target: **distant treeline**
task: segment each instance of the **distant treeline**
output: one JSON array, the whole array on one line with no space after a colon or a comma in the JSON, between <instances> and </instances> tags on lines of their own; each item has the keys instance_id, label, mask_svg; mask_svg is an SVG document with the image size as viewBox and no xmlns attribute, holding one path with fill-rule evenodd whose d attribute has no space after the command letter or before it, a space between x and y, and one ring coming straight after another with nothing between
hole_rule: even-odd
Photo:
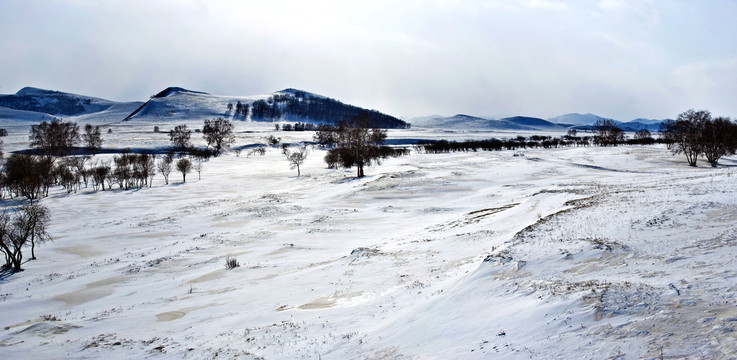
<instances>
[{"instance_id":1,"label":"distant treeline","mask_svg":"<svg viewBox=\"0 0 737 360\"><path fill-rule=\"evenodd\" d=\"M307 119L313 122L329 124L336 124L341 121L361 116L368 119L370 127L383 128L409 128L409 124L395 117L381 113L375 110L368 110L346 104L334 99L313 96L301 91L295 91L294 95L282 94L274 95L264 100L258 100L249 105L235 105L236 111L239 115L247 116L250 110L251 119L270 121L278 120L284 117ZM229 108L233 108L233 104L229 104Z\"/></svg>"},{"instance_id":2,"label":"distant treeline","mask_svg":"<svg viewBox=\"0 0 737 360\"><path fill-rule=\"evenodd\" d=\"M429 153L469 152L484 151L493 151L542 148L548 149L551 148L568 147L575 146L575 147L599 145L595 136L588 136L582 137L570 135L566 135L562 137L556 138L549 136L534 135L529 137L517 136L516 138L502 139L493 138L484 140L450 141L445 140L429 141L422 142L415 145L415 149L422 152ZM648 145L656 143L665 143L664 140L656 139L649 137L644 138L624 139L616 143L608 143L609 146L616 145Z\"/></svg>"}]
</instances>

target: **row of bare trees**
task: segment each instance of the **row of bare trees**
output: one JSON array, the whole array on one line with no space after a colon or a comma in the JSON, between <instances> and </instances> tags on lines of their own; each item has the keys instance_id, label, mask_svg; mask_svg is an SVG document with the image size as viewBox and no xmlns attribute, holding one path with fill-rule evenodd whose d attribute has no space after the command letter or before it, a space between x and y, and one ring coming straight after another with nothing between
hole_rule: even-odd
<instances>
[{"instance_id":1,"label":"row of bare trees","mask_svg":"<svg viewBox=\"0 0 737 360\"><path fill-rule=\"evenodd\" d=\"M84 133L80 136L79 125L73 122L64 122L58 119L55 119L50 122L45 121L37 125L31 125L31 133L29 137L30 145L43 155L54 157L66 156L70 155L74 147L82 140L86 149L94 155L98 151L101 149L103 142L99 126L93 126L87 123L84 128Z\"/></svg>"},{"instance_id":2,"label":"row of bare trees","mask_svg":"<svg viewBox=\"0 0 737 360\"><path fill-rule=\"evenodd\" d=\"M228 147L234 142L235 138L233 134L233 123L227 119L221 118L217 118L212 120L205 120L202 131L203 137L207 143L208 147L212 146L215 157L220 155L224 149ZM192 131L184 124L175 126L169 133L171 143L178 152L183 153L190 151L192 148L191 137Z\"/></svg>"}]
</instances>

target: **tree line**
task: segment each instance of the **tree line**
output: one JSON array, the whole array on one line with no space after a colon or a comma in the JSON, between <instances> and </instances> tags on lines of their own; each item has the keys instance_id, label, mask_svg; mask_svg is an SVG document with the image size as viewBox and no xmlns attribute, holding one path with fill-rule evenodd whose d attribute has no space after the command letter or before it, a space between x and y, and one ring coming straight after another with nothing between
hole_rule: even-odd
<instances>
[{"instance_id":1,"label":"tree line","mask_svg":"<svg viewBox=\"0 0 737 360\"><path fill-rule=\"evenodd\" d=\"M737 153L737 125L727 117L712 117L709 111L691 109L679 114L676 120L667 120L661 123L658 138L654 138L649 130L642 129L635 132L633 138L628 138L623 130L612 120L599 120L594 125L594 136L579 137L575 129L569 130L566 136L555 138L548 136L532 136L528 138L521 136L505 139L494 138L482 140L452 141L442 140L420 142L414 146L417 151L429 153L444 153L462 151L489 151L512 150L530 148L552 148L576 146L603 146L664 144L675 154L685 154L688 165L696 166L698 156L704 156L711 167L716 167L721 157ZM316 142L321 143L321 136L316 135Z\"/></svg>"}]
</instances>

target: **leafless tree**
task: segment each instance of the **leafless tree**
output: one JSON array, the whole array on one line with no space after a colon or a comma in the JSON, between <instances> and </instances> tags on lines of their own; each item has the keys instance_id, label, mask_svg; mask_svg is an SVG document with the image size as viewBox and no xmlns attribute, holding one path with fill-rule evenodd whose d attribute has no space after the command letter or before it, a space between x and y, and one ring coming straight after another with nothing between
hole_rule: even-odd
<instances>
[{"instance_id":1,"label":"leafless tree","mask_svg":"<svg viewBox=\"0 0 737 360\"><path fill-rule=\"evenodd\" d=\"M204 167L204 160L200 158L194 158L194 161L193 168L198 174L198 180L201 180L201 172L203 171Z\"/></svg>"},{"instance_id":2,"label":"leafless tree","mask_svg":"<svg viewBox=\"0 0 737 360\"><path fill-rule=\"evenodd\" d=\"M87 149L94 155L100 150L102 146L103 140L101 136L101 132L99 126L94 126L94 127L90 124L86 124L84 128L84 134L82 135L82 139Z\"/></svg>"},{"instance_id":3,"label":"leafless tree","mask_svg":"<svg viewBox=\"0 0 737 360\"><path fill-rule=\"evenodd\" d=\"M314 141L318 143L320 147L327 147L331 146L337 142L337 140L335 136L336 132L335 126L324 124L319 125L317 130L313 136Z\"/></svg>"},{"instance_id":4,"label":"leafless tree","mask_svg":"<svg viewBox=\"0 0 737 360\"><path fill-rule=\"evenodd\" d=\"M726 117L717 117L712 120L708 120L704 121L701 136L701 149L706 159L712 167L716 167L720 158L729 154L734 154L737 150L737 125L732 122Z\"/></svg>"},{"instance_id":5,"label":"leafless tree","mask_svg":"<svg viewBox=\"0 0 737 360\"><path fill-rule=\"evenodd\" d=\"M44 178L41 172L41 161L35 156L24 154L12 154L7 160L5 164L6 186L11 194L18 196L23 196L32 201L41 197L43 190Z\"/></svg>"},{"instance_id":6,"label":"leafless tree","mask_svg":"<svg viewBox=\"0 0 737 360\"><path fill-rule=\"evenodd\" d=\"M378 162L385 156L382 154L388 154L391 152L382 151L383 143L387 135L385 130L368 127L367 115L363 114L355 118L349 123L341 123L335 131L335 137L337 146L329 151L325 158L326 163L331 167L336 167L340 165L347 168L354 166L357 168L357 177L361 177L365 176L364 167L369 166L374 162Z\"/></svg>"},{"instance_id":7,"label":"leafless tree","mask_svg":"<svg viewBox=\"0 0 737 360\"><path fill-rule=\"evenodd\" d=\"M205 120L204 126L202 132L204 138L207 142L208 146L213 146L216 156L220 154L223 148L227 147L235 141L235 138L233 134L233 123L230 121L223 118L219 118L212 120Z\"/></svg>"},{"instance_id":8,"label":"leafless tree","mask_svg":"<svg viewBox=\"0 0 737 360\"><path fill-rule=\"evenodd\" d=\"M44 155L57 157L61 156L65 156L70 154L75 144L79 142L79 127L76 123L70 122L63 122L58 119L54 119L50 123L45 121L38 125L31 125L31 133L29 137L31 147L33 147L41 151Z\"/></svg>"},{"instance_id":9,"label":"leafless tree","mask_svg":"<svg viewBox=\"0 0 737 360\"><path fill-rule=\"evenodd\" d=\"M93 186L96 191L99 185L103 189L101 190L105 191L105 183L111 171L111 167L109 162L104 162L97 164L90 169L90 175L93 180Z\"/></svg>"},{"instance_id":10,"label":"leafless tree","mask_svg":"<svg viewBox=\"0 0 737 360\"><path fill-rule=\"evenodd\" d=\"M702 131L706 122L711 121L711 115L709 111L690 109L678 115L677 120L673 123L668 131L673 137L674 141L674 145L671 150L675 153L684 153L688 162L689 166L696 166L698 155L703 152Z\"/></svg>"},{"instance_id":11,"label":"leafless tree","mask_svg":"<svg viewBox=\"0 0 737 360\"><path fill-rule=\"evenodd\" d=\"M169 132L170 140L173 145L179 152L183 152L187 150L191 145L190 139L192 131L188 129L187 126L182 124L177 126Z\"/></svg>"},{"instance_id":12,"label":"leafless tree","mask_svg":"<svg viewBox=\"0 0 737 360\"><path fill-rule=\"evenodd\" d=\"M157 170L161 173L165 180L165 184L169 185L168 184L168 177L171 172L172 168L173 158L172 154L167 154L167 155L160 159L160 160L157 165Z\"/></svg>"},{"instance_id":13,"label":"leafless tree","mask_svg":"<svg viewBox=\"0 0 737 360\"><path fill-rule=\"evenodd\" d=\"M191 161L187 158L182 158L177 162L176 167L177 165L177 170L182 173L183 178L183 182L187 183L186 182L186 176L192 169L192 165Z\"/></svg>"},{"instance_id":14,"label":"leafless tree","mask_svg":"<svg viewBox=\"0 0 737 360\"><path fill-rule=\"evenodd\" d=\"M306 145L301 145L298 149L294 151L290 151L286 143L283 147L282 152L291 165L291 169L297 168L298 172L298 178L301 174L300 167L306 159L308 154L308 150Z\"/></svg>"},{"instance_id":15,"label":"leafless tree","mask_svg":"<svg viewBox=\"0 0 737 360\"><path fill-rule=\"evenodd\" d=\"M49 213L47 208L37 203L22 206L16 213L15 216L11 216L6 212L0 214L0 250L4 253L6 262L5 266L11 268L15 271L21 271L23 255L22 249L30 243L32 251L32 258L35 259L35 244L51 239L46 230L49 219Z\"/></svg>"},{"instance_id":16,"label":"leafless tree","mask_svg":"<svg viewBox=\"0 0 737 360\"><path fill-rule=\"evenodd\" d=\"M603 120L599 120L594 124L597 134L594 139L595 144L602 146L616 146L624 141L624 133L621 128L619 128L613 120L605 119Z\"/></svg>"},{"instance_id":17,"label":"leafless tree","mask_svg":"<svg viewBox=\"0 0 737 360\"><path fill-rule=\"evenodd\" d=\"M50 236L47 232L47 225L50 220L50 216L48 208L37 202L24 205L20 208L19 216L16 218L15 223L16 227L20 229L25 236L30 236L31 250L31 259L36 259L35 252L35 248L36 244L50 240Z\"/></svg>"}]
</instances>

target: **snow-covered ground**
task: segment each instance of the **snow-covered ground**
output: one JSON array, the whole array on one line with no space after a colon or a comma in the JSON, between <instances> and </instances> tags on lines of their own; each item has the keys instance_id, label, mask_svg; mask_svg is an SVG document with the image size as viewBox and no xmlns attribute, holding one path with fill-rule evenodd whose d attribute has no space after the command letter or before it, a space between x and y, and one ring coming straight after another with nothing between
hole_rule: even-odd
<instances>
[{"instance_id":1,"label":"snow-covered ground","mask_svg":"<svg viewBox=\"0 0 737 360\"><path fill-rule=\"evenodd\" d=\"M737 203L737 159L726 158L718 169L686 167L685 160L657 147L578 148L443 154L413 154L366 169L367 178L354 179L355 169L329 170L323 162L324 150L313 149L298 178L277 148L269 148L265 156L229 153L206 162L201 181L194 172L182 184L178 173L172 173L168 187L158 175L153 187L134 191L81 192L69 195L59 188L42 202L52 210L51 241L37 249L38 260L25 262L25 271L0 279L0 354L5 358L218 358L313 359L584 358L737 358ZM148 147L167 145L168 135L152 133L152 124L130 125L115 127L105 146ZM264 141L272 124L250 132L240 123L236 145ZM456 133L428 134L425 129L390 132L390 139L462 137ZM28 135L19 129L6 139L6 148L21 148ZM308 140L309 133L279 133L285 142ZM241 267L225 270L226 256L236 257Z\"/></svg>"}]
</instances>

